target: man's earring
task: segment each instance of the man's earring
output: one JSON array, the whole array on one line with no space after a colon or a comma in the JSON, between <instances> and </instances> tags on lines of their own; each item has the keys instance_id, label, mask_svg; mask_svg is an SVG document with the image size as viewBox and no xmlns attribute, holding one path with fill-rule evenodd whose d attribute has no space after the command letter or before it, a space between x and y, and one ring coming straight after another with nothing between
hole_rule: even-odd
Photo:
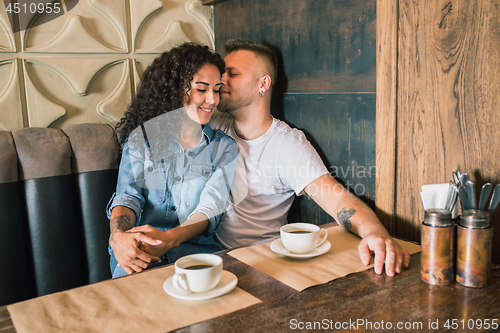
<instances>
[{"instance_id":1,"label":"man's earring","mask_svg":"<svg viewBox=\"0 0 500 333\"><path fill-rule=\"evenodd\" d=\"M264 92L260 91L259 93L261 97L264 97Z\"/></svg>"}]
</instances>

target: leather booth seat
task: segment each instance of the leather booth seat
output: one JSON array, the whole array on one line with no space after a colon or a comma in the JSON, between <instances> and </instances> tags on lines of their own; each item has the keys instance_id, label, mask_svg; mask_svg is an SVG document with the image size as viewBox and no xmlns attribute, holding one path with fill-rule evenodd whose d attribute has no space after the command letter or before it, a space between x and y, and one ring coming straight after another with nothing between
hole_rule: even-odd
<instances>
[{"instance_id":1,"label":"leather booth seat","mask_svg":"<svg viewBox=\"0 0 500 333\"><path fill-rule=\"evenodd\" d=\"M105 207L116 187L118 161L116 152L117 143L112 124L77 124L60 129L40 128L26 128L0 133L0 306L104 280L110 278L108 251L109 223L105 213Z\"/></svg>"}]
</instances>

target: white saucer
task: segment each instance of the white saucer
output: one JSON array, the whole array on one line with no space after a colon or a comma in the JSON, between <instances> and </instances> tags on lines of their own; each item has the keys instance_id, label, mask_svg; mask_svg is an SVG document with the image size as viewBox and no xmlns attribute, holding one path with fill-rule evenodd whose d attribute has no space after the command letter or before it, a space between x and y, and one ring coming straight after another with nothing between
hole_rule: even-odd
<instances>
[{"instance_id":1,"label":"white saucer","mask_svg":"<svg viewBox=\"0 0 500 333\"><path fill-rule=\"evenodd\" d=\"M163 287L166 293L173 297L184 300L192 300L194 301L211 299L225 294L231 291L237 285L238 279L233 273L223 270L220 282L219 282L215 288L206 292L202 293L195 293L184 291L178 289L172 284L172 280L173 276L170 277L164 282Z\"/></svg>"},{"instance_id":2,"label":"white saucer","mask_svg":"<svg viewBox=\"0 0 500 333\"><path fill-rule=\"evenodd\" d=\"M329 251L331 247L331 243L328 241L326 241L318 247L309 252L301 254L294 253L285 248L283 244L281 239L277 239L272 242L270 246L273 252L287 256L293 258L297 258L302 259L315 257L323 254Z\"/></svg>"}]
</instances>

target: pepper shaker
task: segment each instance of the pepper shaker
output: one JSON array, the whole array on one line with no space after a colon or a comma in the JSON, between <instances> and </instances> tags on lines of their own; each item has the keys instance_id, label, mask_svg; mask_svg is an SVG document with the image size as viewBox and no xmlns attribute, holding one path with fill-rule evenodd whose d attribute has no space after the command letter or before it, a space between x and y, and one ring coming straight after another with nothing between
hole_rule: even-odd
<instances>
[{"instance_id":1,"label":"pepper shaker","mask_svg":"<svg viewBox=\"0 0 500 333\"><path fill-rule=\"evenodd\" d=\"M429 209L425 211L424 220L421 226L421 279L429 284L438 285L446 285L455 281L455 242L456 226L451 219L451 212L446 209Z\"/></svg>"},{"instance_id":2,"label":"pepper shaker","mask_svg":"<svg viewBox=\"0 0 500 333\"><path fill-rule=\"evenodd\" d=\"M475 209L462 211L457 232L457 270L456 279L461 285L469 287L483 287L487 286L490 272L491 254L493 230L490 221L488 212Z\"/></svg>"}]
</instances>

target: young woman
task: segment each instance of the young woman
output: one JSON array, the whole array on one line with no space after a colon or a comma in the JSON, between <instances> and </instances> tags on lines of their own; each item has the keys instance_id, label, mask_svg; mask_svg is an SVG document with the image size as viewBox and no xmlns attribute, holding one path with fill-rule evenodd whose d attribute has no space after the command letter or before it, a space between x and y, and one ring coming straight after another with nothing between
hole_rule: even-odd
<instances>
[{"instance_id":1,"label":"young woman","mask_svg":"<svg viewBox=\"0 0 500 333\"><path fill-rule=\"evenodd\" d=\"M221 247L215 239L215 233L218 229L225 211L234 172L238 150L236 142L229 136L220 131L214 131L207 124L219 100L219 91L224 70L224 63L220 56L211 52L206 46L187 43L162 54L146 69L136 95L117 128L122 155L116 191L108 204L107 210L111 232L109 240L110 266L113 277L139 272L151 266L175 262L180 257L194 253L219 251Z\"/></svg>"}]
</instances>

